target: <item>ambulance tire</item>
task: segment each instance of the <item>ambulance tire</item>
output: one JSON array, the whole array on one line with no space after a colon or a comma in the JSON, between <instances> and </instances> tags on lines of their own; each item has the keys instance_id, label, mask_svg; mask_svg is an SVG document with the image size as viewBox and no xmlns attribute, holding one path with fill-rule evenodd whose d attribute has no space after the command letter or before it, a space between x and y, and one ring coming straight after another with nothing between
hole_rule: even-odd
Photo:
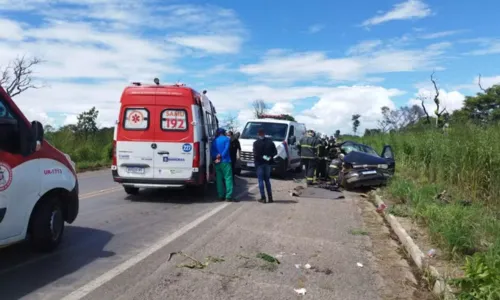
<instances>
[{"instance_id":1,"label":"ambulance tire","mask_svg":"<svg viewBox=\"0 0 500 300\"><path fill-rule=\"evenodd\" d=\"M124 187L124 189L126 193L126 194L131 195L137 195L139 192L139 188L133 187Z\"/></svg>"},{"instance_id":2,"label":"ambulance tire","mask_svg":"<svg viewBox=\"0 0 500 300\"><path fill-rule=\"evenodd\" d=\"M35 207L31 217L30 228L30 241L34 249L38 252L51 252L60 244L64 232L65 224L62 205L58 198L51 195L48 198L42 199L40 201Z\"/></svg>"}]
</instances>

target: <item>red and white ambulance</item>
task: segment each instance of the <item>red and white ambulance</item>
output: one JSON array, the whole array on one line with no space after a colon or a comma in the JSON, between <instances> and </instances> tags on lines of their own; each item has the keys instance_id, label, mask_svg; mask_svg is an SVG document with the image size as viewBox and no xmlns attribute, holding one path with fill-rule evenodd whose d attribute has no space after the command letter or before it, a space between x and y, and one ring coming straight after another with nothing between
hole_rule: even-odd
<instances>
[{"instance_id":1,"label":"red and white ambulance","mask_svg":"<svg viewBox=\"0 0 500 300\"><path fill-rule=\"evenodd\" d=\"M34 121L30 123L4 90L0 86L0 248L23 240L28 238L36 250L49 251L55 249L61 241L64 230L65 222L72 223L77 217L79 208L78 183L74 164L69 157L52 146L43 139L43 127L41 123Z\"/></svg>"},{"instance_id":2,"label":"red and white ambulance","mask_svg":"<svg viewBox=\"0 0 500 300\"><path fill-rule=\"evenodd\" d=\"M206 91L200 94L193 89L182 84L168 85L161 85L157 78L154 85L135 83L125 88L121 96L119 118L115 127L112 173L115 182L122 184L127 194L137 194L140 188L183 188L188 186L203 195L209 182L213 181L215 174L214 168L210 157L210 146L218 125L215 108L206 95Z\"/></svg>"}]
</instances>

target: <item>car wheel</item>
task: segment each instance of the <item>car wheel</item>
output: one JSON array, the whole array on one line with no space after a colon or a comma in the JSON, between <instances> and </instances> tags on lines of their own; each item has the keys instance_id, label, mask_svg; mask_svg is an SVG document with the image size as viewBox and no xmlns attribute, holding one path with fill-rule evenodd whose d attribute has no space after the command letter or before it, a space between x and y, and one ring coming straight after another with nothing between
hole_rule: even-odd
<instances>
[{"instance_id":1,"label":"car wheel","mask_svg":"<svg viewBox=\"0 0 500 300\"><path fill-rule=\"evenodd\" d=\"M129 195L137 195L139 192L139 188L133 187L124 187L125 192Z\"/></svg>"},{"instance_id":2,"label":"car wheel","mask_svg":"<svg viewBox=\"0 0 500 300\"><path fill-rule=\"evenodd\" d=\"M303 167L301 163L299 166L294 169L295 174L296 173L300 173L299 174L303 172Z\"/></svg>"},{"instance_id":3,"label":"car wheel","mask_svg":"<svg viewBox=\"0 0 500 300\"><path fill-rule=\"evenodd\" d=\"M241 174L242 169L240 168L236 168L235 171L235 175L240 176Z\"/></svg>"},{"instance_id":4,"label":"car wheel","mask_svg":"<svg viewBox=\"0 0 500 300\"><path fill-rule=\"evenodd\" d=\"M30 227L30 240L33 247L36 251L43 252L49 252L54 250L60 243L62 239L65 226L62 207L60 201L56 198L47 198L35 206L35 209L31 218Z\"/></svg>"}]
</instances>

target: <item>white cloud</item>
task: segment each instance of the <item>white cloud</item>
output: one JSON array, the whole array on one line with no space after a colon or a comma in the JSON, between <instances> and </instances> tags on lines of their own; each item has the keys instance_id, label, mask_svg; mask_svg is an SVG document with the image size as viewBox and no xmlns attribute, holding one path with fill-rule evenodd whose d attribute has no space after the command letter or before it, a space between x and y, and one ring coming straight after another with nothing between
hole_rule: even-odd
<instances>
[{"instance_id":1,"label":"white cloud","mask_svg":"<svg viewBox=\"0 0 500 300\"><path fill-rule=\"evenodd\" d=\"M167 41L180 45L187 47L194 48L199 50L203 50L209 53L224 54L231 54L238 53L241 45L243 41L241 37L235 36L220 36L216 35L212 36L194 35L189 36L185 36L171 37L167 39Z\"/></svg>"},{"instance_id":2,"label":"white cloud","mask_svg":"<svg viewBox=\"0 0 500 300\"><path fill-rule=\"evenodd\" d=\"M435 39L439 38L446 37L458 34L464 31L462 30L451 30L449 31L444 31L426 34L425 34L419 37L423 39Z\"/></svg>"},{"instance_id":3,"label":"white cloud","mask_svg":"<svg viewBox=\"0 0 500 300\"><path fill-rule=\"evenodd\" d=\"M389 11L384 13L380 13L376 16L369 19L363 22L362 25L365 26L376 25L391 21L398 20L417 19L424 18L428 16L432 13L430 8L423 1L417 0L406 0L408 1L394 5L393 9Z\"/></svg>"},{"instance_id":4,"label":"white cloud","mask_svg":"<svg viewBox=\"0 0 500 300\"><path fill-rule=\"evenodd\" d=\"M494 85L499 85L500 83L500 75L496 76L492 76L488 77L481 76L481 86L485 89L486 89L493 86ZM479 81L479 76L477 76L474 80L473 82L477 85Z\"/></svg>"},{"instance_id":5,"label":"white cloud","mask_svg":"<svg viewBox=\"0 0 500 300\"><path fill-rule=\"evenodd\" d=\"M0 18L0 39L11 40L17 41L22 39L23 37L23 30L20 24L19 24L8 19Z\"/></svg>"},{"instance_id":6,"label":"white cloud","mask_svg":"<svg viewBox=\"0 0 500 300\"><path fill-rule=\"evenodd\" d=\"M357 81L367 75L396 72L405 72L436 69L436 65L446 48L450 47L451 43L435 43L425 48L408 50L395 48L391 46L382 49L351 57L337 58L329 58L324 52L313 52L291 53L283 51L277 54L273 53L267 53L260 63L247 65L240 67L241 72L254 76L257 80L272 81L278 80L291 82L300 81L306 81L325 77L330 80Z\"/></svg>"},{"instance_id":7,"label":"white cloud","mask_svg":"<svg viewBox=\"0 0 500 300\"><path fill-rule=\"evenodd\" d=\"M381 45L382 45L382 41L380 40L366 40L368 41L363 41L352 47L348 49L347 54L348 55L355 55L364 54L374 50L376 48Z\"/></svg>"},{"instance_id":8,"label":"white cloud","mask_svg":"<svg viewBox=\"0 0 500 300\"><path fill-rule=\"evenodd\" d=\"M483 55L500 54L500 39L476 39L475 38L474 43L479 45L482 48L468 52L467 54L472 55L477 55L475 56ZM473 40L469 41L473 43Z\"/></svg>"},{"instance_id":9,"label":"white cloud","mask_svg":"<svg viewBox=\"0 0 500 300\"><path fill-rule=\"evenodd\" d=\"M321 24L313 24L315 25L311 25L308 29L308 33L312 34L317 33L321 31L325 28L325 26Z\"/></svg>"},{"instance_id":10,"label":"white cloud","mask_svg":"<svg viewBox=\"0 0 500 300\"><path fill-rule=\"evenodd\" d=\"M321 97L311 108L300 113L296 118L298 121L306 123L309 128L328 134L332 134L337 129L344 133L352 133L352 123L351 118L353 114L361 114L361 123L358 132L362 134L365 128L376 128L381 115L380 109L384 106L395 109L395 105L391 98L396 96L403 95L405 92L395 89L386 89L382 87L370 86L341 86L332 89Z\"/></svg>"},{"instance_id":11,"label":"white cloud","mask_svg":"<svg viewBox=\"0 0 500 300\"><path fill-rule=\"evenodd\" d=\"M147 0L140 2L128 0L70 0L48 1L28 0L6 3L0 0L0 13L9 12L0 18L0 66L4 67L18 55L37 56L46 61L34 69L36 79L45 83L48 87L25 92L14 99L22 108L33 108L30 117L60 125L74 122L75 115L94 106L100 111L99 122L103 125L114 124L119 100L124 87L132 81L151 82L154 77L175 79L187 71L180 67L182 57L189 53L180 42L195 48L194 39L205 44L199 48L215 53L232 53L239 47L245 36L245 30L233 11L210 5L173 5L154 0ZM17 14L28 12L32 16L23 23L8 17L13 12ZM178 44L166 41L165 33L172 37L182 37ZM48 118L46 114L60 116L56 119Z\"/></svg>"},{"instance_id":12,"label":"white cloud","mask_svg":"<svg viewBox=\"0 0 500 300\"><path fill-rule=\"evenodd\" d=\"M457 91L453 91L449 92L443 89L439 89L440 110L446 108L447 112L451 113L454 111L462 108L465 97L464 95ZM424 105L429 115L433 116L436 109L436 106L433 100L435 95L435 89L420 88L413 98L408 101L408 105L421 105L421 100L417 99L421 96L425 98Z\"/></svg>"}]
</instances>

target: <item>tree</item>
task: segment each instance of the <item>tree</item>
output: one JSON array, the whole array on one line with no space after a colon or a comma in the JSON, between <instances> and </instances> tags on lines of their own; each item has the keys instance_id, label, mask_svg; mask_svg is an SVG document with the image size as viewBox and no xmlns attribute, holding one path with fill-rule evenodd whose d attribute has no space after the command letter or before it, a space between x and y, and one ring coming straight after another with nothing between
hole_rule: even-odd
<instances>
[{"instance_id":1,"label":"tree","mask_svg":"<svg viewBox=\"0 0 500 300\"><path fill-rule=\"evenodd\" d=\"M98 130L97 124L97 120L99 112L95 107L92 107L89 111L85 111L78 115L77 120L78 120L76 126L76 132L82 135L87 139L88 135L95 134Z\"/></svg>"},{"instance_id":2,"label":"tree","mask_svg":"<svg viewBox=\"0 0 500 300\"><path fill-rule=\"evenodd\" d=\"M356 135L358 127L360 126L360 120L359 120L361 116L362 115L356 114L352 115L352 117L353 125L352 123L353 129L353 131L355 135Z\"/></svg>"},{"instance_id":3,"label":"tree","mask_svg":"<svg viewBox=\"0 0 500 300\"><path fill-rule=\"evenodd\" d=\"M365 129L364 136L371 136L383 133L381 129L367 129L369 128Z\"/></svg>"},{"instance_id":4,"label":"tree","mask_svg":"<svg viewBox=\"0 0 500 300\"><path fill-rule=\"evenodd\" d=\"M337 140L339 138L341 133L340 130L336 130L334 134L334 136Z\"/></svg>"},{"instance_id":5,"label":"tree","mask_svg":"<svg viewBox=\"0 0 500 300\"><path fill-rule=\"evenodd\" d=\"M434 78L434 71L431 75L431 81L433 84L435 90L435 94L433 100L436 106L434 113L436 116L436 127L442 127L445 123L443 118L445 113L448 115L446 108L443 108L440 112L440 102L439 98L440 94L438 89L437 84ZM422 103L422 106L428 117L428 115Z\"/></svg>"},{"instance_id":6,"label":"tree","mask_svg":"<svg viewBox=\"0 0 500 300\"><path fill-rule=\"evenodd\" d=\"M296 120L292 115L286 114L281 115L283 116L285 120L289 121L296 122Z\"/></svg>"},{"instance_id":7,"label":"tree","mask_svg":"<svg viewBox=\"0 0 500 300\"><path fill-rule=\"evenodd\" d=\"M500 121L500 84L494 85L489 88L484 89L481 84L481 75L479 75L478 84L482 92L476 94L476 96L466 96L464 103L464 107L459 111L455 111L453 114L453 120L462 119L466 116L474 122L481 124Z\"/></svg>"},{"instance_id":8,"label":"tree","mask_svg":"<svg viewBox=\"0 0 500 300\"><path fill-rule=\"evenodd\" d=\"M255 118L260 118L260 116L264 114L268 111L269 107L264 101L265 100L255 100L252 104L252 106L254 110L254 114Z\"/></svg>"},{"instance_id":9,"label":"tree","mask_svg":"<svg viewBox=\"0 0 500 300\"><path fill-rule=\"evenodd\" d=\"M232 115L228 115L227 117L223 119L221 123L222 127L226 128L227 130L235 132L239 127L237 116Z\"/></svg>"},{"instance_id":10,"label":"tree","mask_svg":"<svg viewBox=\"0 0 500 300\"><path fill-rule=\"evenodd\" d=\"M384 133L392 130L396 131L401 130L417 123L425 114L421 107L417 105L410 106L403 106L396 110L391 110L388 106L381 107L382 119L378 121L380 131L384 132Z\"/></svg>"},{"instance_id":11,"label":"tree","mask_svg":"<svg viewBox=\"0 0 500 300\"><path fill-rule=\"evenodd\" d=\"M30 89L37 89L43 87L34 83L33 72L34 67L43 62L40 58L35 57L29 58L23 56L17 58L9 63L5 68L0 67L0 86L2 86L10 97L14 97Z\"/></svg>"}]
</instances>

